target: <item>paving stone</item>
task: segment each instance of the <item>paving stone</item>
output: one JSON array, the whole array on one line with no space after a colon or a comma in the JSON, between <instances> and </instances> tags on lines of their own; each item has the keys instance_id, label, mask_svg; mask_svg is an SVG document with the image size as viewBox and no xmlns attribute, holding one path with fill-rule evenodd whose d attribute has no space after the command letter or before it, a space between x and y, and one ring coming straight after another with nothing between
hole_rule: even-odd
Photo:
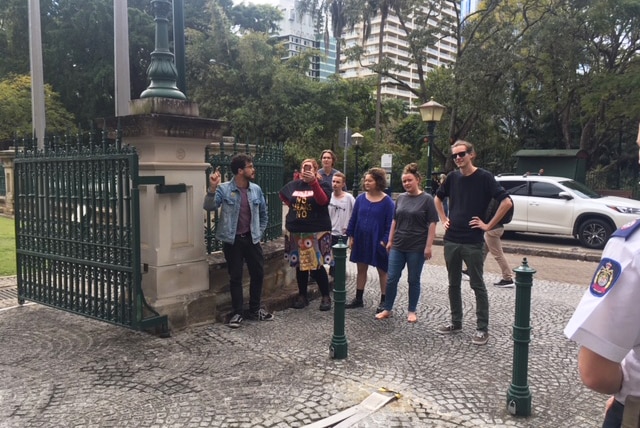
<instances>
[{"instance_id":1,"label":"paving stone","mask_svg":"<svg viewBox=\"0 0 640 428\"><path fill-rule=\"evenodd\" d=\"M403 397L356 424L360 427L518 427L599 426L605 398L581 386L576 367L577 345L565 339L561 332L592 276L596 263L527 255L528 264L538 271L534 277L531 310L532 340L529 350L528 382L532 393L532 416L525 418L511 416L506 410L506 393L511 383L513 350L512 336L516 290L492 287L500 272L490 256L487 260L485 277L490 301L490 341L481 348L470 343L475 327L475 300L467 282L463 282L464 322L462 333L445 337L436 333L435 328L449 319L446 272L441 247L436 247L434 258L424 266L417 324L406 323L407 289L406 274L401 278L393 318L381 322L373 318L379 292L375 270L370 268L365 293L365 308L346 311L346 333L349 357L341 361L328 358L333 328L333 312L318 312L316 302L306 309L278 311L272 323L247 323L235 331L219 323L191 328L163 339L38 305L4 306L0 296L0 427L80 426L85 427L299 427L355 405L382 386L401 392ZM347 296L355 294L355 267L348 263ZM523 255L508 253L506 258L514 268L522 262ZM0 291L15 287L15 279L0 278Z\"/></svg>"}]
</instances>

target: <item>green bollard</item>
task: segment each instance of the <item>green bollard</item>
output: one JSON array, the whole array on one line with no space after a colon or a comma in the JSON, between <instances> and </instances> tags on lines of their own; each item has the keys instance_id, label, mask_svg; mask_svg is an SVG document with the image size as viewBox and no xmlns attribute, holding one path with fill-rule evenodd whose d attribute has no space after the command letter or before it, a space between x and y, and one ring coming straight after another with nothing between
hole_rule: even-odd
<instances>
[{"instance_id":1,"label":"green bollard","mask_svg":"<svg viewBox=\"0 0 640 428\"><path fill-rule=\"evenodd\" d=\"M536 271L528 266L527 258L523 258L522 265L514 269L516 290L515 313L515 320L513 328L513 338L514 344L513 363L512 382L507 392L507 410L510 414L518 416L531 416L531 402L532 398L527 381L528 371L528 356L531 328L530 324L531 290L533 283L533 275Z\"/></svg>"},{"instance_id":2,"label":"green bollard","mask_svg":"<svg viewBox=\"0 0 640 428\"><path fill-rule=\"evenodd\" d=\"M343 243L341 237L337 244L332 247L334 256L335 266L334 301L334 332L329 350L331 359L345 359L347 356L347 342L345 332L345 313L346 291L346 259L347 245Z\"/></svg>"}]
</instances>

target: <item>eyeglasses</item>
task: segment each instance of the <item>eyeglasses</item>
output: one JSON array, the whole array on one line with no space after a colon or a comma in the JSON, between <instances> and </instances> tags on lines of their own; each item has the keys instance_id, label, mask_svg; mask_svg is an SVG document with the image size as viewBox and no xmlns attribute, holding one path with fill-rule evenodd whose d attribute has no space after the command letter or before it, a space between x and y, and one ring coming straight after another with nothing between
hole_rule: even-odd
<instances>
[{"instance_id":1,"label":"eyeglasses","mask_svg":"<svg viewBox=\"0 0 640 428\"><path fill-rule=\"evenodd\" d=\"M464 158L470 152L464 151L463 152L455 153L452 154L451 157L454 160L459 157L460 158Z\"/></svg>"}]
</instances>

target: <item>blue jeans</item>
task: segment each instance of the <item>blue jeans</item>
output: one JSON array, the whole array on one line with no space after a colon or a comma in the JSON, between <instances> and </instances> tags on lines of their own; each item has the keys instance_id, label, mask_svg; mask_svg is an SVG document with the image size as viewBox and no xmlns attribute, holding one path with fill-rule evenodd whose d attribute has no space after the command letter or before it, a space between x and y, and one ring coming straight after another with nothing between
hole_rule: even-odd
<instances>
[{"instance_id":1,"label":"blue jeans","mask_svg":"<svg viewBox=\"0 0 640 428\"><path fill-rule=\"evenodd\" d=\"M463 309L461 291L462 268L463 260L467 267L468 274L470 278L470 285L475 294L476 304L477 330L488 332L489 310L489 304L487 291L483 278L483 249L484 243L466 244L459 244L448 241L444 241L444 256L448 272L449 287L448 289L451 313L451 321L454 326L458 327L462 327Z\"/></svg>"},{"instance_id":2,"label":"blue jeans","mask_svg":"<svg viewBox=\"0 0 640 428\"><path fill-rule=\"evenodd\" d=\"M397 294L397 286L405 265L407 265L409 289L409 297L408 312L415 312L420 295L420 280L421 274L425 260L423 252L406 252L397 250L392 248L389 255L388 270L388 276L385 297L385 310L391 311Z\"/></svg>"}]
</instances>

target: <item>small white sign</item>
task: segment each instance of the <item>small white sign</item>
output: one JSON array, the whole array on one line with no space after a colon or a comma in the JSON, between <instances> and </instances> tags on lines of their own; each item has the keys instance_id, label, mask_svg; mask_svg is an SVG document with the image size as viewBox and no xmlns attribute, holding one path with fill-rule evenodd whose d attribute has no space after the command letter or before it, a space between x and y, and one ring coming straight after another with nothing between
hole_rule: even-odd
<instances>
[{"instance_id":1,"label":"small white sign","mask_svg":"<svg viewBox=\"0 0 640 428\"><path fill-rule=\"evenodd\" d=\"M391 169L392 167L392 161L393 155L391 154L383 154L381 157L381 167L384 169Z\"/></svg>"}]
</instances>

